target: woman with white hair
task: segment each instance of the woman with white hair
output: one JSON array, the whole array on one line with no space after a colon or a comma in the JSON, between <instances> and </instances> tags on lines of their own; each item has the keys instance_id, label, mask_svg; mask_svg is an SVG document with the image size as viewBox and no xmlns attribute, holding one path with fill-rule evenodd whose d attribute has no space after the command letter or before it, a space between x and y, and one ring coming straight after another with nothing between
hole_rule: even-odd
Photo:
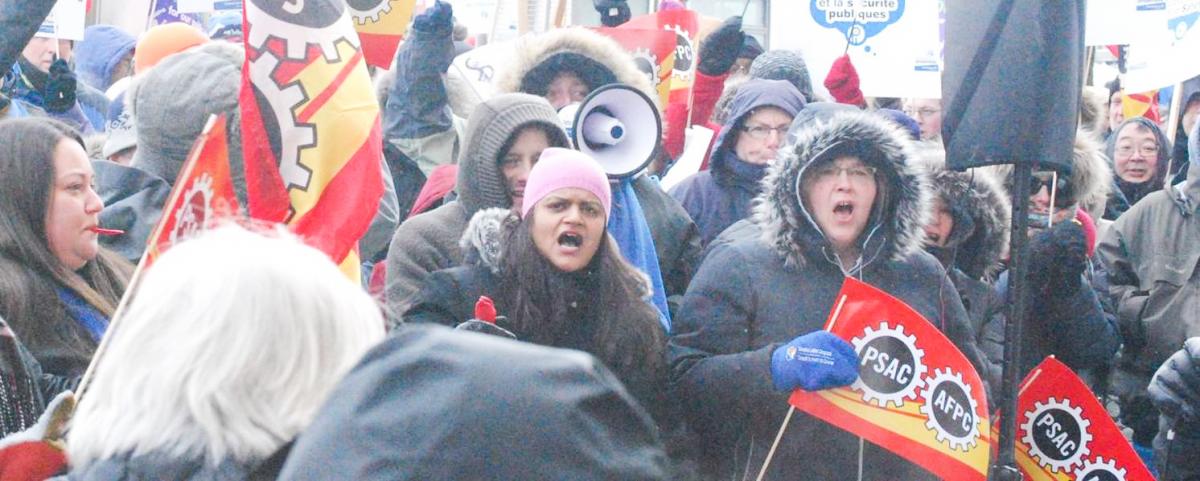
<instances>
[{"instance_id":1,"label":"woman with white hair","mask_svg":"<svg viewBox=\"0 0 1200 481\"><path fill-rule=\"evenodd\" d=\"M79 405L68 440L72 479L91 480L173 479L177 480L244 479L278 469L283 455L273 457L309 424L335 383L384 335L384 322L375 301L344 277L326 255L283 232L258 233L227 225L171 248L147 273L96 370L95 378Z\"/></svg>"}]
</instances>

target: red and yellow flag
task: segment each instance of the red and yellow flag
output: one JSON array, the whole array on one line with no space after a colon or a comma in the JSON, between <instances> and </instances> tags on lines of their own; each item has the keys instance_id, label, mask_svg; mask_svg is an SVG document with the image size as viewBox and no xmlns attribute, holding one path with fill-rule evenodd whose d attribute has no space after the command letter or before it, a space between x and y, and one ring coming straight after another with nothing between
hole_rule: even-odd
<instances>
[{"instance_id":1,"label":"red and yellow flag","mask_svg":"<svg viewBox=\"0 0 1200 481\"><path fill-rule=\"evenodd\" d=\"M670 102L687 102L694 79L694 75L697 63L699 18L695 11L683 9L661 11L656 13L638 16L633 18L618 28L623 29L641 29L662 30L674 33L676 41L675 59L673 63Z\"/></svg>"},{"instance_id":2,"label":"red and yellow flag","mask_svg":"<svg viewBox=\"0 0 1200 481\"><path fill-rule=\"evenodd\" d=\"M853 344L860 359L859 380L849 387L810 392L796 390L788 401L798 409L866 439L945 479L962 480L986 480L992 441L985 388L973 366L940 331L904 302L854 278L846 278L826 326L827 330Z\"/></svg>"},{"instance_id":3,"label":"red and yellow flag","mask_svg":"<svg viewBox=\"0 0 1200 481\"><path fill-rule=\"evenodd\" d=\"M386 69L390 69L400 42L406 32L414 12L416 0L362 0L346 2L355 23L355 28L362 43L361 48L368 65Z\"/></svg>"},{"instance_id":4,"label":"red and yellow flag","mask_svg":"<svg viewBox=\"0 0 1200 481\"><path fill-rule=\"evenodd\" d=\"M166 203L162 216L147 243L147 249L142 261L147 268L172 245L211 227L220 220L234 218L238 215L238 201L232 184L228 152L226 119L223 115L210 117L208 124L194 144Z\"/></svg>"},{"instance_id":5,"label":"red and yellow flag","mask_svg":"<svg viewBox=\"0 0 1200 481\"><path fill-rule=\"evenodd\" d=\"M633 56L638 68L650 78L658 94L660 109L665 109L670 94L677 41L674 33L666 30L596 27L595 31L614 39Z\"/></svg>"},{"instance_id":6,"label":"red and yellow flag","mask_svg":"<svg viewBox=\"0 0 1200 481\"><path fill-rule=\"evenodd\" d=\"M252 218L285 223L306 241L330 255L350 274L357 268L355 248L376 213L384 187L381 170L382 144L379 110L351 14L343 0L307 0L303 2L248 0L244 1L246 60L240 97L249 213Z\"/></svg>"},{"instance_id":7,"label":"red and yellow flag","mask_svg":"<svg viewBox=\"0 0 1200 481\"><path fill-rule=\"evenodd\" d=\"M1122 109L1125 120L1138 117L1143 117L1157 123L1161 122L1158 90L1154 90L1149 92L1126 94L1122 93Z\"/></svg>"},{"instance_id":8,"label":"red and yellow flag","mask_svg":"<svg viewBox=\"0 0 1200 481\"><path fill-rule=\"evenodd\" d=\"M1101 480L1150 481L1154 478L1089 388L1066 365L1050 356L1029 373L1019 388L1017 412L1018 420L1016 459L1025 479L1039 481L1088 481Z\"/></svg>"}]
</instances>

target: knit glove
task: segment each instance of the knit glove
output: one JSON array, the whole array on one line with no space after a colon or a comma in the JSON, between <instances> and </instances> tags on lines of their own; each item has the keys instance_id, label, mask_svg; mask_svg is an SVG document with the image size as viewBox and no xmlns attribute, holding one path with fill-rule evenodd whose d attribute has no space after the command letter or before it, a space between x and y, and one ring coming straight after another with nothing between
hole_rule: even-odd
<instances>
[{"instance_id":1,"label":"knit glove","mask_svg":"<svg viewBox=\"0 0 1200 481\"><path fill-rule=\"evenodd\" d=\"M1158 369L1148 387L1148 392L1152 401L1162 414L1179 422L1192 424L1196 429L1200 429L1200 337L1193 337L1186 341L1184 347L1169 358Z\"/></svg>"},{"instance_id":2,"label":"knit glove","mask_svg":"<svg viewBox=\"0 0 1200 481\"><path fill-rule=\"evenodd\" d=\"M631 16L631 10L626 0L593 0L595 10L600 13L602 26L611 27L616 27L628 21Z\"/></svg>"},{"instance_id":3,"label":"knit glove","mask_svg":"<svg viewBox=\"0 0 1200 481\"><path fill-rule=\"evenodd\" d=\"M1068 298L1076 294L1082 286L1082 276L1087 264L1087 246L1086 235L1081 225L1073 221L1065 221L1036 234L1030 243L1030 285L1043 290L1037 298L1047 300Z\"/></svg>"},{"instance_id":4,"label":"knit glove","mask_svg":"<svg viewBox=\"0 0 1200 481\"><path fill-rule=\"evenodd\" d=\"M742 16L733 16L726 19L718 28L708 35L700 46L698 70L708 76L718 76L727 73L736 61L744 41L744 35L742 31Z\"/></svg>"},{"instance_id":5,"label":"knit glove","mask_svg":"<svg viewBox=\"0 0 1200 481\"><path fill-rule=\"evenodd\" d=\"M43 93L45 109L51 113L62 113L71 109L76 104L76 92L77 80L66 61L62 59L57 59L50 66L48 79L45 85Z\"/></svg>"},{"instance_id":6,"label":"knit glove","mask_svg":"<svg viewBox=\"0 0 1200 481\"><path fill-rule=\"evenodd\" d=\"M824 82L825 86L838 103L854 105L861 107L866 105L860 86L859 76L848 54L844 55L835 60Z\"/></svg>"},{"instance_id":7,"label":"knit glove","mask_svg":"<svg viewBox=\"0 0 1200 481\"><path fill-rule=\"evenodd\" d=\"M438 0L434 5L415 17L413 21L413 28L424 33L442 33L451 34L453 30L453 10L451 4Z\"/></svg>"},{"instance_id":8,"label":"knit glove","mask_svg":"<svg viewBox=\"0 0 1200 481\"><path fill-rule=\"evenodd\" d=\"M854 349L849 343L827 331L820 330L800 336L774 350L771 361L771 375L775 390L789 392L798 388L808 391L814 391L849 385L858 379L858 357Z\"/></svg>"}]
</instances>

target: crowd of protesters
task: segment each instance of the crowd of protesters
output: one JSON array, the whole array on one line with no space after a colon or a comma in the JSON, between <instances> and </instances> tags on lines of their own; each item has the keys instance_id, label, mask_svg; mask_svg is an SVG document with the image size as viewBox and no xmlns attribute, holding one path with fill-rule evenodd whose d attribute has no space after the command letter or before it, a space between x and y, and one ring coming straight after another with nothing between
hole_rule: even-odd
<instances>
[{"instance_id":1,"label":"crowd of protesters","mask_svg":"<svg viewBox=\"0 0 1200 481\"><path fill-rule=\"evenodd\" d=\"M942 141L942 100L863 98L849 58L838 60L819 93L799 52L767 50L732 16L701 42L692 104L663 107L664 131L649 167L625 179L611 180L594 157L573 148L558 112L606 84L621 83L658 98L650 80L617 42L589 28L571 27L524 35L511 44L512 60L496 67L496 95L480 100L445 74L456 56L471 48L450 4L438 1L415 17L390 71L374 72L382 119L384 196L360 247L363 287L349 280L328 257L278 226L222 225L172 247L133 284L131 277L197 136L211 114L225 114L236 127L244 55L238 18L214 17L209 33L185 24L158 25L136 37L113 26L91 25L78 43L32 36L39 18L0 18L4 80L0 95L0 383L0 478L7 479L522 479L854 479L933 479L922 467L808 414L783 419L789 392L848 386L858 379L859 359L852 345L822 328L845 277L866 281L906 303L939 328L978 371L992 398L999 394L1005 343L1021 344L1020 376L1053 355L1081 376L1105 404L1140 455L1167 480L1200 478L1200 92L1183 99L1178 126L1122 116L1118 82L1103 96L1081 92L1083 106L1067 174L1039 165L1032 176L1028 201L1030 304L1020 339L1009 339L1011 195L1016 181L1010 165L951 171ZM715 131L701 170L666 190L657 180L676 165L691 126ZM228 130L233 187L243 206L247 195L238 127ZM629 19L624 2L596 2L606 26ZM110 338L77 406L72 397L108 334ZM126 289L137 291L112 324Z\"/></svg>"}]
</instances>

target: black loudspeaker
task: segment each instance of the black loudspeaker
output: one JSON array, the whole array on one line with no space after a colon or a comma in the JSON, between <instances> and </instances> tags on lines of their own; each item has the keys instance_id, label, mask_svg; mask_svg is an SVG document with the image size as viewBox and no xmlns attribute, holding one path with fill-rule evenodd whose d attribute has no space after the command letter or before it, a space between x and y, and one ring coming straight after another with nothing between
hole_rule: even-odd
<instances>
[{"instance_id":1,"label":"black loudspeaker","mask_svg":"<svg viewBox=\"0 0 1200 481\"><path fill-rule=\"evenodd\" d=\"M1012 164L1038 161L1040 166L1070 173L1082 85L1084 41L1085 0L947 0L945 7L945 70L942 77L943 105L944 112L942 131L947 151L947 166L957 170L992 164Z\"/></svg>"}]
</instances>

